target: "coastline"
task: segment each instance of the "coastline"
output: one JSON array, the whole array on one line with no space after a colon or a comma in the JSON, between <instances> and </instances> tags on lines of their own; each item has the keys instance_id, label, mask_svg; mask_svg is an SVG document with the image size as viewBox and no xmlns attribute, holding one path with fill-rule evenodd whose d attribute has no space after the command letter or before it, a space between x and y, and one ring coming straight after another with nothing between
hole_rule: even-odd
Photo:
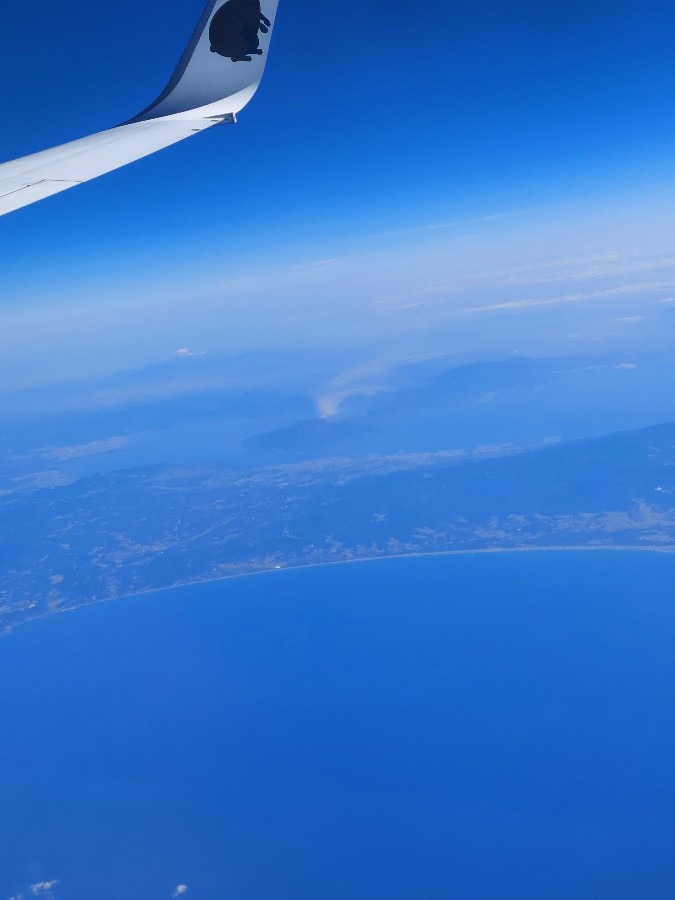
<instances>
[{"instance_id":1,"label":"coastline","mask_svg":"<svg viewBox=\"0 0 675 900\"><path fill-rule=\"evenodd\" d=\"M576 552L617 552L658 553L666 555L675 555L675 546L670 547L654 546L637 547L632 545L595 546L583 545L574 546L563 545L561 546L528 546L508 548L482 548L406 553L363 557L325 562L282 566L183 582L160 588L152 588L139 592L120 596L87 604L106 603L114 600L131 599L178 588L229 581L239 579L312 569L363 563L386 562L399 559L429 558L457 556L549 552L555 553ZM62 612L71 611L82 607L76 606Z\"/></svg>"},{"instance_id":2,"label":"coastline","mask_svg":"<svg viewBox=\"0 0 675 900\"><path fill-rule=\"evenodd\" d=\"M19 627L35 622L93 607L118 601L131 600L182 588L194 587L228 581L282 573L363 563L386 562L399 559L431 558L459 556L532 553L604 552L617 553L650 553L668 555L675 555L675 546L666 546L654 545L641 547L632 545L556 545L550 546L493 547L391 554L295 565L283 565L262 569L220 576L196 579L148 589L133 593L83 602L24 619L0 631L0 638L9 636Z\"/></svg>"}]
</instances>

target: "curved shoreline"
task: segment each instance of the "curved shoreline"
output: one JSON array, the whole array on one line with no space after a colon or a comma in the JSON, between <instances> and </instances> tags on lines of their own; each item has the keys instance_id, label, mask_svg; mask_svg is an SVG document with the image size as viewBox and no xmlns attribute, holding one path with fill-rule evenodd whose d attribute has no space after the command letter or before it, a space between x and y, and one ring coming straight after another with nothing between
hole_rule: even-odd
<instances>
[{"instance_id":1,"label":"curved shoreline","mask_svg":"<svg viewBox=\"0 0 675 900\"><path fill-rule=\"evenodd\" d=\"M201 579L179 583L167 587L153 588L130 594L121 595L110 600L127 599L179 588L272 574L361 563L386 562L399 559L426 558L457 556L549 552L555 553L576 552L623 552L671 554L675 555L675 546L652 546L638 547L630 545L598 546L578 545L580 546L563 545L546 547L530 546L506 548L480 548L456 550L426 551L374 556L315 563L304 563L296 565L286 565L253 571ZM93 601L92 605L98 602L109 602L109 600Z\"/></svg>"},{"instance_id":2,"label":"curved shoreline","mask_svg":"<svg viewBox=\"0 0 675 900\"><path fill-rule=\"evenodd\" d=\"M430 558L453 556L486 555L517 553L534 553L549 552L554 553L577 552L622 552L675 554L675 546L669 547L654 546L638 547L630 545L598 546L580 545L576 546L563 545L559 546L528 546L508 548L482 548L403 553L293 565L285 565L252 571L180 582L162 587L151 588L137 592L80 604L47 615L53 615L103 603L136 598L169 590L281 573L362 563L385 562L399 559Z\"/></svg>"},{"instance_id":3,"label":"curved shoreline","mask_svg":"<svg viewBox=\"0 0 675 900\"><path fill-rule=\"evenodd\" d=\"M167 586L150 588L137 592L80 603L34 616L30 616L0 631L0 638L10 635L20 626L68 613L118 601L131 600L167 591L261 576L312 569L363 563L386 562L399 559L430 558L457 556L532 553L562 553L571 552L650 553L666 555L675 555L675 546L654 546L637 547L633 545L592 546L586 545L557 545L555 546L536 546L480 548L423 552L425 551L375 556L293 565L285 565L252 571L175 583Z\"/></svg>"}]
</instances>

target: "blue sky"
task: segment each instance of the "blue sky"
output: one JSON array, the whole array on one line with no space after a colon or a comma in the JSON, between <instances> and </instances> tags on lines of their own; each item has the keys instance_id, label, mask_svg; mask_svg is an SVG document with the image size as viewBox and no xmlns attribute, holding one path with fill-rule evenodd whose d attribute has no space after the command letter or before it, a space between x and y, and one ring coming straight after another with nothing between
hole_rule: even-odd
<instances>
[{"instance_id":1,"label":"blue sky","mask_svg":"<svg viewBox=\"0 0 675 900\"><path fill-rule=\"evenodd\" d=\"M305 0L281 0L270 60L263 86L236 126L207 133L76 190L0 219L0 313L4 321L4 384L22 383L28 369L46 379L158 359L190 340L206 341L217 309L218 339L211 333L208 351L282 342L377 339L398 327L387 316L362 317L364 301L380 302L402 283L427 288L481 266L486 270L603 253L667 253L675 179L675 117L671 113L675 66L672 50L675 12L666 2L566 4L508 0L425 4L357 2L311 4ZM202 0L138 0L97 7L83 0L47 0L38 7L5 0L0 55L0 101L4 124L0 157L9 159L113 125L147 105L166 82L201 11ZM196 319L202 332L189 333Z\"/></svg>"}]
</instances>

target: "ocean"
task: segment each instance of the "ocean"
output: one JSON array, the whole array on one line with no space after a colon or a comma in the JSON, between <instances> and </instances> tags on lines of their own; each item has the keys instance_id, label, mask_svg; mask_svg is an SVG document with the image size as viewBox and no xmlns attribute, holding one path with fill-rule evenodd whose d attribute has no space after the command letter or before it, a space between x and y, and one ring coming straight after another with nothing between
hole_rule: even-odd
<instances>
[{"instance_id":1,"label":"ocean","mask_svg":"<svg viewBox=\"0 0 675 900\"><path fill-rule=\"evenodd\" d=\"M523 900L672 899L675 884L675 554L594 551L505 553L409 558L280 572L175 589L100 605L24 625L0 642L0 900L33 896L63 900L161 900L175 895L198 900L347 900Z\"/></svg>"}]
</instances>

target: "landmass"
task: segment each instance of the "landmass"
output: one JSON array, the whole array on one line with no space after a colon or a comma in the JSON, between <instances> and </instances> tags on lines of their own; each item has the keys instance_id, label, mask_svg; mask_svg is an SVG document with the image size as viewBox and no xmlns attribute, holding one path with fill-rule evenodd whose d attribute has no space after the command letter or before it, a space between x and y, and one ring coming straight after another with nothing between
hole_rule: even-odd
<instances>
[{"instance_id":1,"label":"landmass","mask_svg":"<svg viewBox=\"0 0 675 900\"><path fill-rule=\"evenodd\" d=\"M431 553L550 549L642 549L675 550L675 422L593 439L526 448L505 445L422 453L374 454L362 457L330 457L251 468L218 465L141 467L62 483L47 473L0 496L0 513L6 526L0 554L0 629L5 632L28 620L93 603L186 584L286 568Z\"/></svg>"}]
</instances>

